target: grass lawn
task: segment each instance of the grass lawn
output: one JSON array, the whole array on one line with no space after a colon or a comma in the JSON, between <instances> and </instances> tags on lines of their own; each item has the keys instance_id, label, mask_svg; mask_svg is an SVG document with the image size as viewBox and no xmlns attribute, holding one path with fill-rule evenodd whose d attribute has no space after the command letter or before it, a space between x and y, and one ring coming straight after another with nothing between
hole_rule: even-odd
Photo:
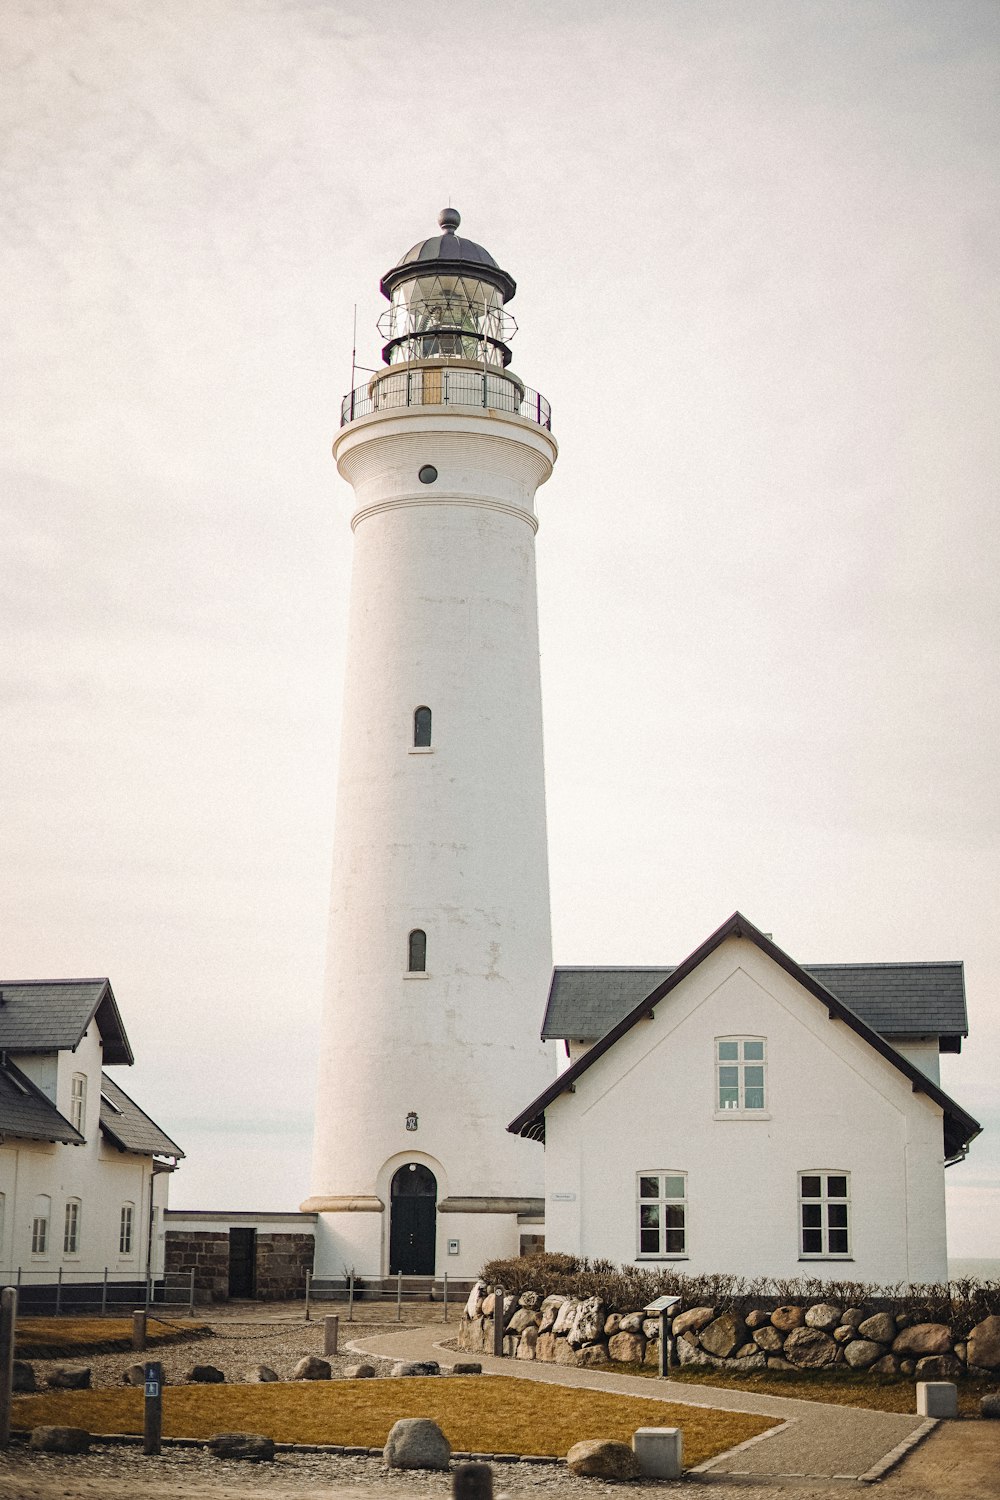
<instances>
[{"instance_id":1,"label":"grass lawn","mask_svg":"<svg viewBox=\"0 0 1000 1500\"><path fill-rule=\"evenodd\" d=\"M685 1366L672 1371L670 1378L679 1382L725 1389L729 1388L770 1395L908 1414L916 1411L915 1383L911 1380L874 1377L849 1369L817 1370L810 1374L771 1370L730 1375L722 1370ZM1000 1388L999 1375L997 1380L968 1379L958 1382L959 1413L963 1415L978 1414L980 1397L988 1391ZM617 1364L607 1367L624 1374L658 1377L653 1367Z\"/></svg>"},{"instance_id":2,"label":"grass lawn","mask_svg":"<svg viewBox=\"0 0 1000 1500\"><path fill-rule=\"evenodd\" d=\"M16 1327L16 1357L21 1358L41 1358L88 1352L126 1350L131 1348L132 1318L95 1317L20 1317ZM173 1324L150 1317L147 1322L147 1339L150 1344L165 1343L210 1331L206 1325L189 1322Z\"/></svg>"},{"instance_id":3,"label":"grass lawn","mask_svg":"<svg viewBox=\"0 0 1000 1500\"><path fill-rule=\"evenodd\" d=\"M695 1465L775 1425L771 1418L670 1404L652 1400L488 1376L268 1383L260 1385L185 1385L164 1388L163 1435L204 1439L220 1431L244 1430L266 1434L279 1442L383 1446L395 1420L411 1415L437 1420L455 1450L565 1455L574 1442L587 1438L611 1438L627 1442L639 1426L681 1426L686 1465ZM48 1424L80 1426L94 1433L142 1432L143 1394L138 1388L122 1388L14 1397L13 1425L21 1430Z\"/></svg>"}]
</instances>

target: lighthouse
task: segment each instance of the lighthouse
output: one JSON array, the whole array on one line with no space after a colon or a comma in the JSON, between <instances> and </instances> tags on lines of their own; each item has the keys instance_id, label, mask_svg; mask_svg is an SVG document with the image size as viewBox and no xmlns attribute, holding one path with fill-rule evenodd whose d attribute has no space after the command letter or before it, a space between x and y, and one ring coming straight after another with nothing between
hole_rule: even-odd
<instances>
[{"instance_id":1,"label":"lighthouse","mask_svg":"<svg viewBox=\"0 0 1000 1500\"><path fill-rule=\"evenodd\" d=\"M510 370L514 280L480 244L459 235L460 215L451 207L439 214L440 233L418 243L382 278L384 367L344 398L332 453L353 494L353 557L334 847L325 1007L320 1053L311 1195L301 1208L319 1214L315 1275L475 1276L486 1257L515 1254L543 1233L541 1153L504 1129L517 1110L552 1080L555 1065L538 1037L551 957L535 562L536 490L549 478L557 455L548 402Z\"/></svg>"}]
</instances>

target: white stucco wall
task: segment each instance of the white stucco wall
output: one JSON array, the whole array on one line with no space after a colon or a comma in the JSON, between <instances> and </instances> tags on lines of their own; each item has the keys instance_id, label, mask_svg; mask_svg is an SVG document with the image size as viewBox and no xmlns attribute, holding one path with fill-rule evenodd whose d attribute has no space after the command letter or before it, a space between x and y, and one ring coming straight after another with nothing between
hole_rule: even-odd
<instances>
[{"instance_id":1,"label":"white stucco wall","mask_svg":"<svg viewBox=\"0 0 1000 1500\"><path fill-rule=\"evenodd\" d=\"M48 1094L65 1118L71 1119L72 1075L83 1074L87 1080L82 1146L8 1139L0 1148L0 1191L3 1195L3 1228L0 1243L0 1275L13 1279L21 1266L23 1278L35 1284L55 1279L60 1266L69 1280L100 1279L106 1266L110 1279L129 1280L146 1275L151 1208L160 1210L153 1223L153 1270L162 1266L162 1213L167 1201L169 1173L156 1173L154 1190L151 1156L120 1152L107 1144L99 1129L102 1051L98 1027L93 1021L75 1051L17 1056L17 1065ZM47 1251L41 1256L32 1252L32 1225L36 1195L46 1194L51 1200ZM64 1252L65 1209L70 1198L81 1204L77 1252ZM128 1201L134 1205L132 1251L128 1256L119 1254L120 1208Z\"/></svg>"},{"instance_id":2,"label":"white stucco wall","mask_svg":"<svg viewBox=\"0 0 1000 1500\"><path fill-rule=\"evenodd\" d=\"M335 446L339 469L355 489L354 551L332 889L327 995L321 1055L310 1210L329 1197L379 1197L386 1213L327 1213L317 1239L317 1274L340 1275L345 1263L368 1275L388 1271L390 1162L437 1162L438 1196L542 1195L543 1173L539 1153L504 1132L506 1121L554 1076L555 1059L537 1037L551 960L534 547L534 492L550 473L556 445L537 425L500 414L415 408L368 418L343 430ZM482 1254L512 1241L501 1215L481 1215L482 1223L451 1235L438 1223L437 1274L476 1275ZM407 975L407 938L415 927L427 932L427 974ZM432 746L413 753L413 713L422 704L433 711ZM416 476L424 463L439 470L436 483L423 486ZM446 1256L442 1243L458 1236L461 1256ZM410 1110L417 1114L417 1130L405 1129Z\"/></svg>"},{"instance_id":3,"label":"white stucco wall","mask_svg":"<svg viewBox=\"0 0 1000 1500\"><path fill-rule=\"evenodd\" d=\"M789 1277L811 1275L883 1282L935 1280L946 1276L942 1112L906 1078L749 941L731 937L657 1006L654 1020L640 1022L576 1081L575 1093L561 1095L546 1112L546 1248L608 1257L619 1262L637 1261L637 1173L659 1171L687 1173L687 1249L679 1270ZM809 1171L850 1174L851 1259L799 1258L798 1174ZM760 1116L715 1112L715 1038L729 1036L764 1037L767 1045L767 1106Z\"/></svg>"}]
</instances>

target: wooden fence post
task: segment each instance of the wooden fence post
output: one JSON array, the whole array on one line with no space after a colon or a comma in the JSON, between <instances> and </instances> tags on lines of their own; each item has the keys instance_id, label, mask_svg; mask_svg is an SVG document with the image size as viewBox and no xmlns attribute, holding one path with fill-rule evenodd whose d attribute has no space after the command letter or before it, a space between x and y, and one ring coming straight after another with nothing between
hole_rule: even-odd
<instances>
[{"instance_id":1,"label":"wooden fence post","mask_svg":"<svg viewBox=\"0 0 1000 1500\"><path fill-rule=\"evenodd\" d=\"M144 1351L147 1346L147 1315L145 1311L133 1311L132 1318L132 1350L137 1351Z\"/></svg>"},{"instance_id":2,"label":"wooden fence post","mask_svg":"<svg viewBox=\"0 0 1000 1500\"><path fill-rule=\"evenodd\" d=\"M15 1347L17 1312L17 1290L8 1286L0 1294L0 1448L8 1448L10 1439L14 1352Z\"/></svg>"},{"instance_id":3,"label":"wooden fence post","mask_svg":"<svg viewBox=\"0 0 1000 1500\"><path fill-rule=\"evenodd\" d=\"M339 1322L339 1315L326 1315L324 1319L324 1344L323 1351L324 1355L338 1355Z\"/></svg>"}]
</instances>

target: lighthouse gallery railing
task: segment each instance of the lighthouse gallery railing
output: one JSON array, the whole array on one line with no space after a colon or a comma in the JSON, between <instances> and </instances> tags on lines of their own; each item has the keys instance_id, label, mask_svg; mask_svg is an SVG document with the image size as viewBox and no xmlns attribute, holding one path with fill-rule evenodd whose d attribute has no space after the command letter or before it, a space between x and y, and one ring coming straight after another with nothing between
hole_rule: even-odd
<instances>
[{"instance_id":1,"label":"lighthouse gallery railing","mask_svg":"<svg viewBox=\"0 0 1000 1500\"><path fill-rule=\"evenodd\" d=\"M340 426L378 411L410 406L429 407L452 405L498 410L530 420L547 429L551 429L551 408L547 398L503 374L435 366L388 373L356 388L342 399Z\"/></svg>"}]
</instances>

